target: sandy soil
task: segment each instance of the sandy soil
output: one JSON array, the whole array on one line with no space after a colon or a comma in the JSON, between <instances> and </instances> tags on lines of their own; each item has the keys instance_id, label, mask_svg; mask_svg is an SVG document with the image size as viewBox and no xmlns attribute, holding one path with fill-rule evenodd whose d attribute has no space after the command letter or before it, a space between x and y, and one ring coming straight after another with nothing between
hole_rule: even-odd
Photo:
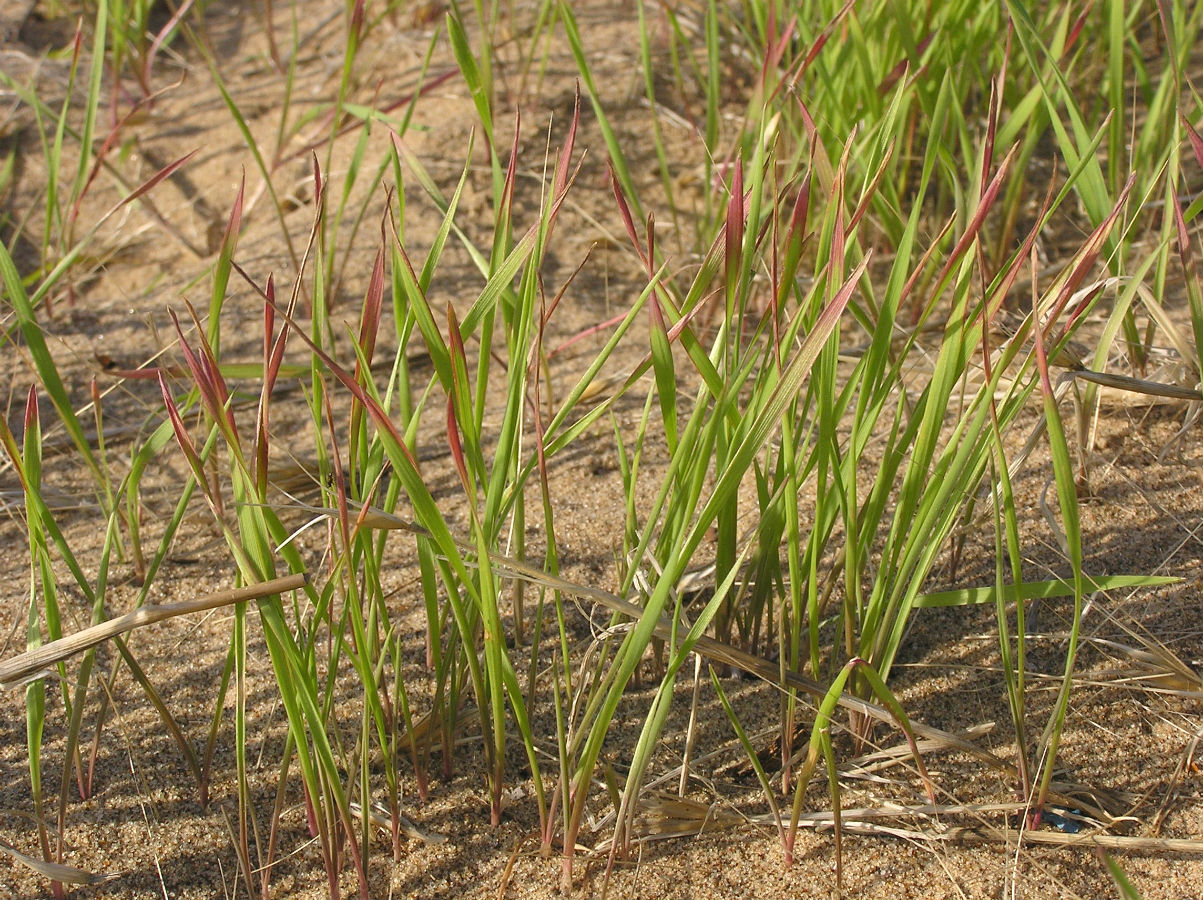
<instances>
[{"instance_id":1,"label":"sandy soil","mask_svg":"<svg viewBox=\"0 0 1203 900\"><path fill-rule=\"evenodd\" d=\"M127 440L156 401L155 385L106 375L105 368L132 368L171 345L169 310L207 304L206 272L243 174L249 199L237 260L252 275L292 281L293 259L251 160L202 61L166 51L154 86L164 92L143 120L129 126L116 173L131 186L183 153L199 150L188 166L151 193L155 211L132 207L104 225L72 298L59 298L44 325L72 397L82 404L93 376L102 390L114 464L121 470ZM229 715L218 741L207 807L174 744L141 690L122 669L112 684L108 719L94 749L96 697L83 716L84 767L95 767L88 800L71 787L65 822L66 862L92 872L121 873L111 883L71 889L74 896L245 896L231 837L238 803ZM647 792L647 829L679 825L684 835L640 842L607 872L607 795L597 791L575 869L573 896L652 897L832 896L836 891L835 846L831 829L803 830L789 868L765 800L713 692L705 689L689 808L674 806L675 777ZM1167 573L1183 580L1171 587L1095 598L1086 618L1090 638L1134 645L1124 627L1154 635L1198 673L1203 552L1200 524L1202 447L1197 423L1181 437L1184 406L1105 406L1083 514L1089 572ZM1157 692L1135 660L1102 642L1086 643L1062 751L1063 783L1077 785L1116 814L1115 836L1195 840L1191 848L1112 851L1138 890L1147 897L1203 897L1203 792L1193 748L1200 731L1200 693ZM479 746L470 723L452 776L435 778L422 803L405 765L405 814L430 839L405 838L398 860L380 835L368 867L373 896L553 896L561 891L561 860L537 854L537 818L517 748L501 827L490 828ZM1118 892L1096 847L1039 844L1068 837L1053 828L1016 840L938 841L937 826L1000 825L1002 817L967 813L933 822L915 815L878 820L898 832L844 835L843 892L866 897L1102 896ZM945 609L919 613L892 683L913 718L956 733L992 722L975 740L1003 758L1014 751L991 617ZM600 131L587 111L578 143L588 151L557 238L548 284L559 284L592 249L548 341L554 344L617 313L640 288L608 189ZM608 425L556 460L552 478L566 578L612 587L621 543L622 489ZM231 616L224 611L151 627L131 637L130 648L191 741L203 746L229 641ZM576 70L564 46L552 45L545 72L522 79L514 62L522 34L499 36L499 123L522 107L520 221L535 208L549 120L555 147L571 112ZM633 165L652 202L659 196L639 79L633 9L578 4L598 80ZM280 81L267 59L263 22L234 4L211 4L207 22L225 74L259 141L273 140ZM404 142L445 188L459 176L475 117L467 90L453 77L423 96ZM399 99L411 90L438 15L437 4L419 4L382 21L363 50L360 87L381 81L382 96ZM197 505L150 594L152 603L184 599L232 586L234 571L206 510ZM25 744L23 693L0 695L0 840L37 855ZM252 796L263 827L274 803L284 729L263 641L252 627L252 653L263 675L250 683ZM61 527L89 575L94 575L101 529L86 500L89 484L53 431L47 435L46 483L62 497ZM271 887L277 897L325 895L327 884L295 784L289 786ZM323 3L299 2L305 40L296 76L296 104L311 104L338 85L341 25ZM19 507L0 526L4 658L21 650L29 583L27 544ZM1013 800L1010 781L962 755L934 752L927 761L945 803L986 804ZM39 89L51 97L65 85L64 63L36 56L70 39L70 25L33 18L3 50L6 70L18 77L39 67ZM1017 483L1032 573L1064 571L1039 507L1052 469L1038 450ZM411 540L390 539L396 625L412 644L414 678L420 681L424 624ZM1034 723L1052 703L1066 609L1046 603L1030 666L1042 685L1031 698ZM873 777L845 776L845 808L921 803L910 773L891 768ZM261 310L249 288L237 283L226 306L225 357L257 359ZM381 195L347 252L338 309L354 322L373 255ZM35 209L45 178L28 119L16 118L0 134L20 149L13 209ZM287 229L298 251L313 215L306 131L292 139ZM147 480L147 542L158 540L186 468L167 452ZM778 706L773 687L727 674L724 686L764 746ZM49 684L45 759L49 808L58 795L67 722L57 684ZM932 574L939 587L992 581L993 548L970 538L960 556L955 583L947 557ZM651 699L646 678L622 708L605 752L621 768ZM487 235L488 173L478 149L461 220L475 239ZM454 510L456 481L436 432L419 443L437 498ZM420 258L438 217L415 184L406 190L406 239ZM670 773L680 762L690 694L684 683L652 773ZM431 299L436 309L474 289L477 276L456 247ZM281 398L274 422L277 446L302 445L308 433L305 408L297 396ZM9 379L8 420L16 429L32 374L20 348L3 348ZM48 882L6 857L0 863L0 896L45 895ZM552 377L566 383L600 345L595 336L556 356ZM113 616L127 610L138 593L130 564L121 563L106 604ZM118 197L113 180L101 179L80 215L95 221ZM90 613L77 591L62 596L68 631L84 626ZM553 713L549 697L536 707L536 727L554 750ZM611 373L623 372L644 352L638 338L614 358ZM807 797L807 812L829 808L825 785L816 781ZM637 421L641 397L618 406L620 427ZM432 73L454 66L444 41L435 53ZM120 657L104 645L96 663L107 674ZM573 614L582 639L589 634L586 606ZM303 545L319 567L322 535ZM379 128L366 158L387 146ZM28 263L33 247L17 245L18 264ZM0 489L13 489L12 469L4 469ZM335 158L331 175L337 185L345 159ZM898 740L883 730L874 737L888 747ZM340 888L355 893L349 869ZM697 173L681 172L683 191Z\"/></svg>"}]
</instances>

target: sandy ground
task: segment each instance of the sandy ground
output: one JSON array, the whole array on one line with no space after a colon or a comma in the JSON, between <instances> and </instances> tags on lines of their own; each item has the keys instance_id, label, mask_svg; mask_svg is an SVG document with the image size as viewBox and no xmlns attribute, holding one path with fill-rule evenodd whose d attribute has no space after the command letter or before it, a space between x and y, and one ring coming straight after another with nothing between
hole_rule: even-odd
<instances>
[{"instance_id":1,"label":"sandy ground","mask_svg":"<svg viewBox=\"0 0 1203 900\"><path fill-rule=\"evenodd\" d=\"M187 82L165 92L144 121L132 126L120 173L132 184L188 151L200 150L185 170L154 191L155 214L133 208L101 229L92 272L80 277L74 300L59 300L45 328L69 389L80 402L97 376L116 456L156 398L154 385L105 376L105 366L134 367L171 342L168 307L207 303L204 273L244 171L249 199L237 261L254 275L291 279L290 253L247 152L202 62L166 54L159 88L168 88L186 67ZM84 767L94 767L92 795L82 801L73 785L65 819L66 862L92 872L120 873L111 883L71 889L75 896L245 896L231 837L238 802L229 716L217 743L208 805L203 807L182 757L142 692L122 670L111 687L112 706L94 751L96 698L84 713ZM647 831L679 825L682 836L642 840L607 870L607 794L593 796L574 871L573 896L650 897L833 896L837 891L835 843L830 829L802 830L789 867L767 804L713 692L706 688L687 808L677 804L675 777L646 793ZM1152 635L1198 673L1203 552L1200 524L1202 448L1197 424L1180 437L1185 408L1112 403L1104 409L1082 514L1089 572L1172 574L1176 586L1095 598L1085 620L1090 638L1134 645L1124 627ZM1200 694L1157 691L1136 661L1103 642L1086 642L1063 745L1061 783L1075 786L1118 818L1109 833L1126 838L1194 840L1193 848L1135 850L1119 841L1112 853L1143 897L1203 897L1203 792L1193 751L1200 729ZM493 829L471 723L451 777L436 776L422 802L405 765L405 813L428 839L404 838L396 860L382 835L373 845L369 873L372 896L552 896L561 892L562 862L537 853L537 816L517 746L502 824ZM941 826L1001 825L1002 816L967 812L934 820L910 814L875 821L896 832L843 836L843 893L861 897L1094 897L1118 893L1096 846L1040 844L1069 837L1051 828L1019 840L935 840ZM955 733L984 725L976 740L1003 758L1014 751L991 617L945 609L919 613L891 682L912 718ZM549 283L559 283L594 248L557 321L557 341L615 315L640 288L607 186L599 129L586 112L579 143L589 150L557 237ZM585 436L551 472L566 578L610 587L621 542L622 490L609 426ZM131 637L132 650L194 746L204 743L230 636L230 615L223 611L155 626ZM638 72L632 10L607 16L607 3L589 3L578 11L608 103L649 198L657 195ZM571 111L575 70L563 46L555 45L543 76L521 79L510 62L523 35L499 42L501 102L523 108L521 211L533 210L549 118L556 144ZM231 86L259 140L271 141L280 81L267 61L262 22L231 4L211 4L207 22ZM445 187L458 178L475 118L468 93L452 78L421 99L405 143ZM150 594L152 603L185 599L232 586L233 569L206 511L197 505ZM37 855L25 745L23 694L0 696L0 840ZM421 4L381 23L363 52L363 84L388 76L385 93L399 98L412 88L438 12ZM263 828L274 803L284 728L265 648L253 627L251 653L263 675L249 684L252 797ZM322 896L328 890L318 850L308 838L299 790L290 784L271 884L272 896ZM48 434L46 480L64 499L61 526L90 577L99 551L100 529L85 502L87 481ZM340 24L320 3L300 3L308 34L296 78L297 104L311 103L338 84ZM21 650L29 581L26 535L17 507L2 528L4 658ZM933 752L927 762L945 804L1011 802L1013 784L967 756ZM1052 470L1038 450L1017 483L1031 573L1064 571L1039 507ZM413 672L420 681L424 624L411 540L390 539L396 625L412 644ZM1032 655L1032 721L1042 723L1055 691L1066 608L1048 603ZM844 774L844 807L885 809L922 803L915 779L896 767L869 778ZM226 305L226 358L257 359L260 307L239 284ZM726 674L723 685L764 746L778 706L772 686ZM177 497L185 467L167 453L146 481L148 541L155 541ZM38 51L70 39L69 26L30 19L4 51L7 72L31 73ZM66 724L58 684L49 684L45 761L49 809L58 795ZM373 226L365 226L349 251L339 301L353 322L374 251ZM621 770L650 701L646 678L621 709L605 754ZM294 177L286 223L294 242L303 242L311 215L308 156L301 151L281 168ZM679 765L690 696L683 684L652 772L665 775ZM420 256L438 218L418 189L408 184L405 238ZM456 479L436 437L420 443L436 497L454 509ZM487 236L487 170L476 166L462 207L470 236ZM454 249L432 297L435 308L476 285L467 258ZM970 538L958 561L957 586L993 579L992 547ZM308 428L300 399L284 397L274 418L277 446L303 444ZM0 896L45 895L49 883L15 862L0 859ZM19 350L8 345L9 422L17 427L31 375ZM45 177L36 151L22 156L13 208L30 208ZM599 347L595 336L558 355L551 376L566 383ZM112 615L126 611L138 593L129 564L121 563L106 603ZM85 624L89 613L77 591L62 595L68 632ZM537 734L554 751L553 712L548 697L535 708ZM106 181L80 217L98 216L116 197ZM825 784L816 781L807 796L807 812L829 809ZM620 427L638 421L641 397L617 406ZM62 63L43 61L40 85L62 84ZM619 373L644 352L637 339L613 360ZM933 572L934 588L954 584L948 558ZM109 673L118 656L106 645L96 664ZM586 607L572 613L582 638L589 634ZM321 534L304 546L320 567ZM442 43L430 71L452 65ZM880 729L874 739L891 747L898 737ZM340 889L352 896L356 885L347 869ZM16 121L8 139L31 141ZM379 221L379 200L365 222Z\"/></svg>"}]
</instances>

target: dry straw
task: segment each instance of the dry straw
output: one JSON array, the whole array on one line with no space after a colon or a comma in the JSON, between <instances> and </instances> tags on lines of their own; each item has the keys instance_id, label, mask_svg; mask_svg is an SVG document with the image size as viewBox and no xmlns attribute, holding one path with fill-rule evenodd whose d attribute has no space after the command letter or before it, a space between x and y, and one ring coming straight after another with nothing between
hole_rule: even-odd
<instances>
[{"instance_id":1,"label":"dry straw","mask_svg":"<svg viewBox=\"0 0 1203 900\"><path fill-rule=\"evenodd\" d=\"M0 664L0 688L13 688L19 686L34 677L40 677L48 667L90 648L106 640L144 626L182 615L210 610L302 588L307 582L306 574L293 574L242 588L217 592L198 599L169 604L143 606L131 612L38 647Z\"/></svg>"}]
</instances>

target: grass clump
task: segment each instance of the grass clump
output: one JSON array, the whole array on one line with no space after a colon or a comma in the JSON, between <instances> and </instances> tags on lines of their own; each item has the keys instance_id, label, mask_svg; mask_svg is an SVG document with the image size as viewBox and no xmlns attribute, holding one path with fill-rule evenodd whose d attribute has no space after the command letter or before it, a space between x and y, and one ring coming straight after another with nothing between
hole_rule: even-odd
<instances>
[{"instance_id":1,"label":"grass clump","mask_svg":"<svg viewBox=\"0 0 1203 900\"><path fill-rule=\"evenodd\" d=\"M746 757L788 863L796 862L800 827L831 825L842 887L843 834L873 818L843 808L857 767L906 761L888 798L915 815L976 815L979 838L1083 821L1110 839L1123 811L1061 777L1082 658L1096 637L1087 612L1111 592L1168 586L1183 571L1172 554L1162 572L1105 565L1084 522L1106 389L1188 403L1182 443L1196 438L1203 298L1194 255L1200 201L1189 193L1203 161L1188 37L1201 15L1197 4L738 3L638 3L624 26L581 4L451 5L444 15L354 3L320 23L307 3L264 5L252 57L231 58L219 12L182 3L162 22L149 4L98 3L75 37L62 98L5 75L24 116L18 152L40 159L45 200L5 219L0 257L8 353L22 364L24 414L0 433L18 487L31 590L21 609L27 652L0 681L26 686L26 753L40 873L59 885L91 878L64 867L72 769L80 797L93 792L84 734L100 749L119 672L128 672L173 740L205 807L220 782L239 892L271 896L299 832L313 840L327 893L380 894L385 868L371 835L385 827L395 863L417 828L406 815L460 777L480 786L492 828L519 817L543 857L559 856L562 890L576 889L580 855L608 855L607 879L656 817L696 819L702 714ZM162 333L140 362L107 366L81 400L78 361L62 354L54 332L94 297L80 271L93 242L137 212L198 257L169 267L180 285L153 302ZM996 745L910 709L907 643L939 610L960 622L988 622L992 699L1012 730ZM166 53L208 92L196 126L233 137L243 175L222 186L230 212L195 243L161 196L215 154L180 149L157 111L176 101L162 63ZM227 605L201 716L185 724L142 657L154 651L149 622ZM599 438L621 498L600 539L608 585L586 582L564 536L576 528L566 474ZM236 592L167 607L150 599L174 577L178 546L202 531L216 538L204 558ZM958 751L1005 784L1006 802L959 804L925 758ZM95 503L79 514L53 508L45 475L46 435L57 428ZM1033 671L1035 604L1065 600L1049 692ZM178 161L131 178L128 148L159 139L179 151ZM64 732L56 824L45 803L46 729ZM623 26L633 87L623 95L600 47ZM767 717L734 700L738 670L770 684ZM622 269L619 308L603 310L596 258ZM560 90L542 150L526 110ZM84 599L92 628L64 628L63 590ZM284 715L274 732L259 715L265 684ZM400 45L411 64L391 83L381 64ZM114 417L133 413L134 436L111 437ZM682 703L690 705L679 753L671 741ZM606 245L586 248L585 223L599 223ZM412 572L412 588L398 601L395 571ZM96 664L102 634L120 655ZM1133 890L1110 858L1100 873ZM439 133L452 107L463 134Z\"/></svg>"}]
</instances>

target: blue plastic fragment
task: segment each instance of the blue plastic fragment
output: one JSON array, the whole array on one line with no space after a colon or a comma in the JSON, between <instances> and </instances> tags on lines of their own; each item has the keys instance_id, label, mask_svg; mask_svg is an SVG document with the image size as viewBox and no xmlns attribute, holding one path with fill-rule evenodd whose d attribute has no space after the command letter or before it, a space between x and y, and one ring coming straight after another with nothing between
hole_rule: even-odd
<instances>
[{"instance_id":1,"label":"blue plastic fragment","mask_svg":"<svg viewBox=\"0 0 1203 900\"><path fill-rule=\"evenodd\" d=\"M1042 821L1066 834L1076 834L1081 831L1083 823L1075 818L1069 818L1051 810L1047 809L1043 812ZM1080 809L1066 810L1070 815L1076 816L1080 815Z\"/></svg>"}]
</instances>

